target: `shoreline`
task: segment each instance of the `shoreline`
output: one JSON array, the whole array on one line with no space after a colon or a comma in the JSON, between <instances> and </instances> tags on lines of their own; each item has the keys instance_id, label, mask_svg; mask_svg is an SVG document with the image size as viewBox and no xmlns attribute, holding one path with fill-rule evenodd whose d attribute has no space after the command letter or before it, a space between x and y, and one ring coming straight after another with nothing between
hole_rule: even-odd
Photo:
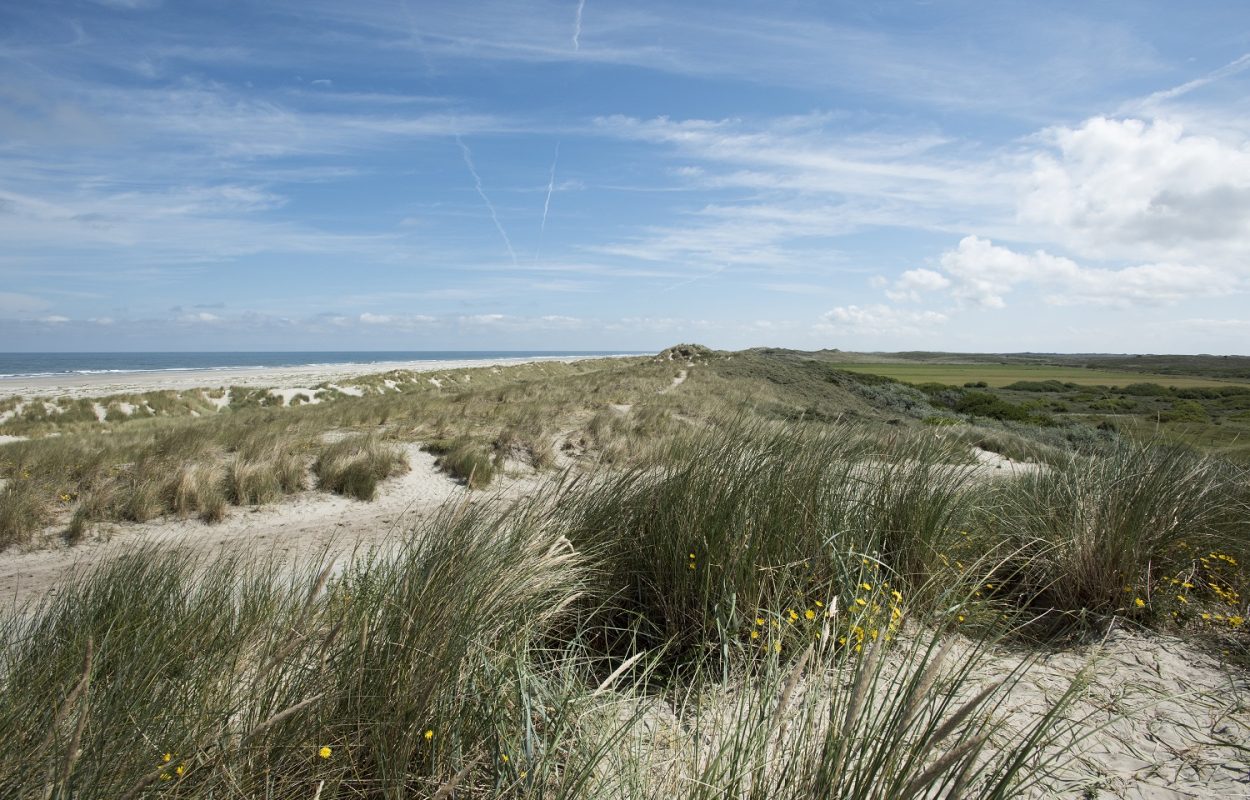
<instances>
[{"instance_id":1,"label":"shoreline","mask_svg":"<svg viewBox=\"0 0 1250 800\"><path fill-rule=\"evenodd\" d=\"M547 362L568 363L585 360L640 357L647 353L606 355L536 356L497 358L336 363L278 367L256 366L178 369L88 374L72 373L53 375L0 377L0 400L11 397L42 398L61 397L82 398L165 390L217 389L233 385L278 389L303 388L329 381L399 370L424 372Z\"/></svg>"}]
</instances>

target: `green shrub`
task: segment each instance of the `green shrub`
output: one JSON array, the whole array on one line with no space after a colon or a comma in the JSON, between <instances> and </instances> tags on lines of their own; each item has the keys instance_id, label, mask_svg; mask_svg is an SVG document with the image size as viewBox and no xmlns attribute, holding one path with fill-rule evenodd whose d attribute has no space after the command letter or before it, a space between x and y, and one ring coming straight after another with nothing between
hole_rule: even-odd
<instances>
[{"instance_id":1,"label":"green shrub","mask_svg":"<svg viewBox=\"0 0 1250 800\"><path fill-rule=\"evenodd\" d=\"M1159 418L1163 422L1184 422L1203 423L1210 422L1210 416L1204 407L1195 400L1178 400L1172 403L1171 409L1162 413Z\"/></svg>"}]
</instances>

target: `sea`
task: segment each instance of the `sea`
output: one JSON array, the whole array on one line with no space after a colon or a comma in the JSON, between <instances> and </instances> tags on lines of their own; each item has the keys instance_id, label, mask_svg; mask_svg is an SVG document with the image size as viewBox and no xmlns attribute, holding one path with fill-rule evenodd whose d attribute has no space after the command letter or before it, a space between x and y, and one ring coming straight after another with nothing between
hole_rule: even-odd
<instances>
[{"instance_id":1,"label":"sea","mask_svg":"<svg viewBox=\"0 0 1250 800\"><path fill-rule=\"evenodd\" d=\"M236 352L102 352L0 353L0 378L39 377L80 374L85 375L121 373L171 372L197 370L232 370L244 368L307 367L340 364L376 365L393 362L525 359L543 357L598 356L631 355L621 351L517 351L492 350L488 351L266 351Z\"/></svg>"}]
</instances>

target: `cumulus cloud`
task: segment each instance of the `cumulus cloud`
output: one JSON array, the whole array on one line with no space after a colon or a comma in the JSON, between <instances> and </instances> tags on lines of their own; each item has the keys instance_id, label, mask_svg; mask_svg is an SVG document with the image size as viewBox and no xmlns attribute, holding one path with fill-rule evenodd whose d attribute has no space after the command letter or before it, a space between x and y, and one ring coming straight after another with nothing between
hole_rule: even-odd
<instances>
[{"instance_id":1,"label":"cumulus cloud","mask_svg":"<svg viewBox=\"0 0 1250 800\"><path fill-rule=\"evenodd\" d=\"M1051 147L1035 156L1019 205L1019 221L1040 227L1043 234L1079 256L1193 263L1218 263L1233 267L1244 263L1250 248L1250 145L1187 132L1181 124L1163 119L1151 121L1095 117L1074 128L1057 127L1042 135Z\"/></svg>"},{"instance_id":2,"label":"cumulus cloud","mask_svg":"<svg viewBox=\"0 0 1250 800\"><path fill-rule=\"evenodd\" d=\"M1005 307L1005 296L1018 286L1028 284L1040 290L1043 301L1055 305L1088 304L1109 305L1162 304L1193 298L1217 296L1239 289L1241 282L1227 272L1209 267L1170 263L1147 264L1114 269L1085 267L1068 258L1038 250L1032 253L1020 253L976 236L968 236L960 241L958 247L943 254L939 259L944 275L927 270L913 270L897 282L891 294L918 293L916 289L944 290L959 301L980 307L999 308ZM919 278L915 273L930 273Z\"/></svg>"},{"instance_id":3,"label":"cumulus cloud","mask_svg":"<svg viewBox=\"0 0 1250 800\"><path fill-rule=\"evenodd\" d=\"M819 331L865 335L895 335L899 334L916 335L934 326L944 324L948 319L946 315L936 311L913 311L880 304L862 306L853 305L837 307L825 313L817 327Z\"/></svg>"},{"instance_id":4,"label":"cumulus cloud","mask_svg":"<svg viewBox=\"0 0 1250 800\"><path fill-rule=\"evenodd\" d=\"M908 300L915 302L920 301L922 294L928 294L948 288L951 283L947 277L938 272L927 269L915 269L904 272L886 293L889 298L897 302Z\"/></svg>"}]
</instances>

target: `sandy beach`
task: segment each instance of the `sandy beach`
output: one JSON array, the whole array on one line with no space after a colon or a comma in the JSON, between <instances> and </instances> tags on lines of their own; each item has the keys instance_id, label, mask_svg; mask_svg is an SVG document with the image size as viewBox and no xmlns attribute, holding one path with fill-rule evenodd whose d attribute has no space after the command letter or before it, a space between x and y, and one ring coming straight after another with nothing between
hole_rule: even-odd
<instances>
[{"instance_id":1,"label":"sandy beach","mask_svg":"<svg viewBox=\"0 0 1250 800\"><path fill-rule=\"evenodd\" d=\"M306 365L286 367L239 367L197 370L170 370L97 374L72 373L59 375L0 378L0 398L13 396L32 397L92 397L163 390L211 389L229 386L266 387L276 389L311 387L324 382L394 370L404 370L425 372L466 368L513 365L540 362L571 362L590 359L628 356L585 355L581 356L545 356L514 358L406 361Z\"/></svg>"}]
</instances>

